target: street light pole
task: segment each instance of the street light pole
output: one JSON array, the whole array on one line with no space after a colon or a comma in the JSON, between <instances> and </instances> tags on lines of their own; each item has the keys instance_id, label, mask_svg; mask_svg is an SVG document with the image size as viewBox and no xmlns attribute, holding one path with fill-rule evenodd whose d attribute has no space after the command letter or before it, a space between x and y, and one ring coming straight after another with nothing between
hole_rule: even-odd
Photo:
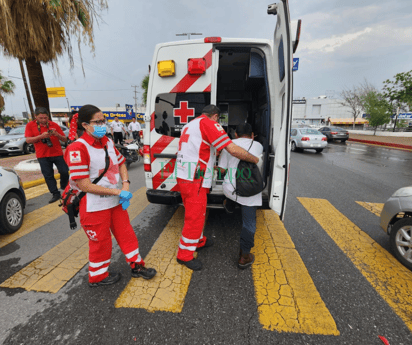
<instances>
[{"instance_id":1,"label":"street light pole","mask_svg":"<svg viewBox=\"0 0 412 345\"><path fill-rule=\"evenodd\" d=\"M190 36L193 35L204 35L201 33L183 33L179 34L176 34L176 36L188 36L188 40L190 40Z\"/></svg>"}]
</instances>

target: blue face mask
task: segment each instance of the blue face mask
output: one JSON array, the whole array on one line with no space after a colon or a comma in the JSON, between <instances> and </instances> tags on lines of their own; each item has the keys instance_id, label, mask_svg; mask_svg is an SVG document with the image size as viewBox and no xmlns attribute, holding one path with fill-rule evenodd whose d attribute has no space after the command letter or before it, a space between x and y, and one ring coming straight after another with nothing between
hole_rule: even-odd
<instances>
[{"instance_id":1,"label":"blue face mask","mask_svg":"<svg viewBox=\"0 0 412 345\"><path fill-rule=\"evenodd\" d=\"M100 138L104 137L107 131L107 129L105 125L99 126L95 125L93 126L94 130L92 134L94 136L98 138Z\"/></svg>"}]
</instances>

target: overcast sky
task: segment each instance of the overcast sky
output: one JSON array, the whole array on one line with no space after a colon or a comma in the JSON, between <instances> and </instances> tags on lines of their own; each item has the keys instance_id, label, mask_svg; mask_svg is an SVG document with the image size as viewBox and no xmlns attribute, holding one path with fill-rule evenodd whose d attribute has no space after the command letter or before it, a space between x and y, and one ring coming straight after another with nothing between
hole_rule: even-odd
<instances>
[{"instance_id":1,"label":"overcast sky","mask_svg":"<svg viewBox=\"0 0 412 345\"><path fill-rule=\"evenodd\" d=\"M118 104L134 104L132 84L139 86L151 63L154 48L157 43L180 40L186 38L176 37L177 33L191 32L204 34L193 38L212 36L243 38L273 38L276 17L267 15L267 7L271 0L170 0L109 0L109 9L102 14L104 22L95 28L95 56L83 45L82 52L86 77L82 73L79 55L75 48L76 67L71 72L66 56L58 61L60 76L56 76L49 64L43 67L47 87L64 86L70 106L90 103L100 107L110 107ZM325 95L337 98L342 89L352 87L367 80L379 89L384 81L397 73L412 70L412 0L395 0L390 2L381 0L289 0L291 20L302 19L302 29L301 40L295 56L300 58L299 71L294 73L294 98L309 98ZM23 101L26 97L22 79L9 78L16 83L15 96L6 96L6 110L2 113L19 115L26 109ZM0 69L5 76L21 77L18 61L0 55ZM67 100L63 98L51 98L50 108L67 107ZM141 103L141 91L138 96Z\"/></svg>"}]
</instances>

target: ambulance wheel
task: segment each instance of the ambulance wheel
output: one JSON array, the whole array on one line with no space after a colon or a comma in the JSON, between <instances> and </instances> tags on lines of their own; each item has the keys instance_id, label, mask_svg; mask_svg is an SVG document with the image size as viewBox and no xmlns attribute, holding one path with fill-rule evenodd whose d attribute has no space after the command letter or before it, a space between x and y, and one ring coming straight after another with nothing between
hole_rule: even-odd
<instances>
[{"instance_id":1,"label":"ambulance wheel","mask_svg":"<svg viewBox=\"0 0 412 345\"><path fill-rule=\"evenodd\" d=\"M0 234L10 234L16 232L21 226L23 221L24 213L23 205L21 197L17 193L11 192L6 194L1 202L0 207Z\"/></svg>"},{"instance_id":2,"label":"ambulance wheel","mask_svg":"<svg viewBox=\"0 0 412 345\"><path fill-rule=\"evenodd\" d=\"M322 149L316 149L317 154L318 153L321 153L323 151L323 147Z\"/></svg>"}]
</instances>

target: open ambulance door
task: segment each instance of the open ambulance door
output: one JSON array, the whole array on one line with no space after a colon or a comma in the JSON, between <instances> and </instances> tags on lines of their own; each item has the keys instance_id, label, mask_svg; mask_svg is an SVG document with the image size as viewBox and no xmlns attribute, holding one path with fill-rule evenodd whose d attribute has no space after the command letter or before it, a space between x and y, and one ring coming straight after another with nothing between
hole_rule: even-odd
<instances>
[{"instance_id":1,"label":"open ambulance door","mask_svg":"<svg viewBox=\"0 0 412 345\"><path fill-rule=\"evenodd\" d=\"M272 147L276 154L270 158L275 161L271 163L271 182L269 186L269 207L277 213L282 221L285 213L289 173L290 155L290 132L292 112L293 80L292 72L293 60L293 40L291 34L290 18L288 4L288 0L282 0L277 4L268 5L268 14L272 14L277 15L277 21L274 36L273 58L277 61L274 65L275 69L273 75L275 79L274 90L271 90L271 107L272 111L271 118L272 125L271 142Z\"/></svg>"}]
</instances>

